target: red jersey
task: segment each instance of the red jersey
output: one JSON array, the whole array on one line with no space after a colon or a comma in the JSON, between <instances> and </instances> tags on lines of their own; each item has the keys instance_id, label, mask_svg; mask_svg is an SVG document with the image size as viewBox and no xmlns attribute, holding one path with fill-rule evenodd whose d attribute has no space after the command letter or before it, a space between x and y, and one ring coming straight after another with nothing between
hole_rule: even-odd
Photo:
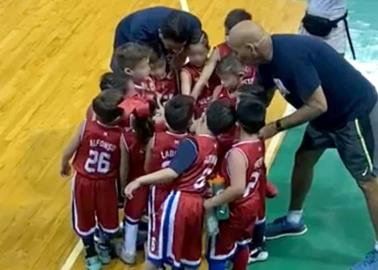
<instances>
[{"instance_id":1,"label":"red jersey","mask_svg":"<svg viewBox=\"0 0 378 270\"><path fill-rule=\"evenodd\" d=\"M217 162L217 143L216 138L211 136L205 135L198 135L193 137L192 137L194 142L197 144L197 157L195 161L192 166L175 180L173 184L173 189L183 192L201 195L203 197L207 195L209 186L207 181L213 172L214 169Z\"/></svg>"},{"instance_id":2,"label":"red jersey","mask_svg":"<svg viewBox=\"0 0 378 270\"><path fill-rule=\"evenodd\" d=\"M253 84L254 81L256 76L256 68L249 66L244 66L243 73L244 73L242 79L242 84ZM226 57L227 56L232 52L231 48L228 46L226 42L224 42L216 46L217 50L218 48L219 57L220 57L219 61Z\"/></svg>"},{"instance_id":3,"label":"red jersey","mask_svg":"<svg viewBox=\"0 0 378 270\"><path fill-rule=\"evenodd\" d=\"M266 171L264 162L265 150L265 146L263 141L257 139L255 140L245 141L234 144L227 154L222 164L222 174L225 178L226 187L230 185L230 178L228 172L228 157L231 151L237 150L241 152L244 158L247 165L246 178L246 185L245 192L242 198L238 199L230 204L231 207L235 207L242 204L247 203L253 198L256 199L255 197L258 196L263 197L260 199L264 199L265 194L262 196L259 191L259 187L266 178Z\"/></svg>"},{"instance_id":4,"label":"red jersey","mask_svg":"<svg viewBox=\"0 0 378 270\"><path fill-rule=\"evenodd\" d=\"M218 77L214 73L210 78L207 84L203 89L200 96L198 97L196 106L197 108L195 114L196 117L198 117L204 112L211 101L214 88L221 83ZM200 77L203 67L200 68L193 65L189 62L182 68L190 75L192 82L192 87L194 86Z\"/></svg>"},{"instance_id":5,"label":"red jersey","mask_svg":"<svg viewBox=\"0 0 378 270\"><path fill-rule=\"evenodd\" d=\"M147 117L150 113L150 104L148 100L138 95L133 95L135 96L128 97L123 100L119 105L118 107L122 108L123 110L123 115L120 124L120 126L127 128L132 128L131 125L131 120L132 118L135 114L140 116Z\"/></svg>"},{"instance_id":6,"label":"red jersey","mask_svg":"<svg viewBox=\"0 0 378 270\"><path fill-rule=\"evenodd\" d=\"M144 169L145 153L144 148L140 143L137 138L135 131L131 129L125 129L124 132L128 153L129 159L129 167L128 182L132 181L141 176L145 174Z\"/></svg>"},{"instance_id":7,"label":"red jersey","mask_svg":"<svg viewBox=\"0 0 378 270\"><path fill-rule=\"evenodd\" d=\"M146 78L146 79L140 82L135 82L134 80L135 89L137 93L138 96L149 101L155 101L156 96L155 91L156 89L155 84L153 79L149 77Z\"/></svg>"},{"instance_id":8,"label":"red jersey","mask_svg":"<svg viewBox=\"0 0 378 270\"><path fill-rule=\"evenodd\" d=\"M178 89L176 79L173 73L169 72L165 78L161 79L154 79L156 90L156 92L160 94L161 96L161 102L163 103L174 97L174 96L178 94Z\"/></svg>"},{"instance_id":9,"label":"red jersey","mask_svg":"<svg viewBox=\"0 0 378 270\"><path fill-rule=\"evenodd\" d=\"M176 134L169 131L163 131L155 133L154 140L154 146L151 153L150 162L148 165L148 169L147 173L155 172L156 171L167 167L174 156L175 156L177 148L182 138L183 138L187 135L186 133L180 134Z\"/></svg>"},{"instance_id":10,"label":"red jersey","mask_svg":"<svg viewBox=\"0 0 378 270\"><path fill-rule=\"evenodd\" d=\"M119 172L121 150L120 149L120 142L123 137L122 129L117 126L112 127L104 125L97 121L86 121L82 132L80 144L76 152L73 165L77 173L89 179L97 180L106 179L114 179L118 178Z\"/></svg>"},{"instance_id":11,"label":"red jersey","mask_svg":"<svg viewBox=\"0 0 378 270\"><path fill-rule=\"evenodd\" d=\"M237 101L237 97L236 94L230 92L227 88L222 85L219 85L216 89L216 90L218 93L215 99L223 100L227 100L227 101L234 106L236 106Z\"/></svg>"}]
</instances>

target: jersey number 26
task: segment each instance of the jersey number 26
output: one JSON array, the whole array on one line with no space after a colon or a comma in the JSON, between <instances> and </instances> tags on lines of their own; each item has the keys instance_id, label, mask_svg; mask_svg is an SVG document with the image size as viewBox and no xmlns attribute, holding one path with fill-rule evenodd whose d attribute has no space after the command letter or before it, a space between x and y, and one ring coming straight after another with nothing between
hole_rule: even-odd
<instances>
[{"instance_id":1,"label":"jersey number 26","mask_svg":"<svg viewBox=\"0 0 378 270\"><path fill-rule=\"evenodd\" d=\"M84 169L89 173L96 173L105 174L109 172L110 168L110 160L111 156L109 153L105 152L101 152L94 150L90 150L89 152L89 156L86 161Z\"/></svg>"}]
</instances>

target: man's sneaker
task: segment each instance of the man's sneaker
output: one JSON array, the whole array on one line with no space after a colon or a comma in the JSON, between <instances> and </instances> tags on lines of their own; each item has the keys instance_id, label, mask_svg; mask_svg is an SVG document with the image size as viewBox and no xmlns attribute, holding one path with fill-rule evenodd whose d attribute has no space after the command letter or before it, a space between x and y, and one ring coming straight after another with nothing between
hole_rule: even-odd
<instances>
[{"instance_id":1,"label":"man's sneaker","mask_svg":"<svg viewBox=\"0 0 378 270\"><path fill-rule=\"evenodd\" d=\"M117 254L121 261L125 263L126 264L130 265L134 265L136 262L136 254L134 254L126 253L125 249L123 247L120 249L116 250Z\"/></svg>"},{"instance_id":2,"label":"man's sneaker","mask_svg":"<svg viewBox=\"0 0 378 270\"><path fill-rule=\"evenodd\" d=\"M364 260L352 266L351 270L377 270L378 268L378 251L374 250L372 251L370 251L366 256Z\"/></svg>"},{"instance_id":3,"label":"man's sneaker","mask_svg":"<svg viewBox=\"0 0 378 270\"><path fill-rule=\"evenodd\" d=\"M270 240L279 238L287 236L296 236L305 234L307 232L307 228L302 218L299 223L292 223L287 221L287 217L283 216L273 221L272 223L268 223L266 227L265 236L267 240Z\"/></svg>"},{"instance_id":4,"label":"man's sneaker","mask_svg":"<svg viewBox=\"0 0 378 270\"><path fill-rule=\"evenodd\" d=\"M257 248L256 248L250 252L248 263L250 264L251 263L266 261L268 259L269 255L269 253L261 247Z\"/></svg>"},{"instance_id":5,"label":"man's sneaker","mask_svg":"<svg viewBox=\"0 0 378 270\"><path fill-rule=\"evenodd\" d=\"M98 247L98 256L101 263L105 265L110 263L111 261L111 252L110 247L107 246L103 244L99 244Z\"/></svg>"},{"instance_id":6,"label":"man's sneaker","mask_svg":"<svg viewBox=\"0 0 378 270\"><path fill-rule=\"evenodd\" d=\"M102 265L98 257L99 256L93 256L85 259L86 269L89 270L100 270L102 269Z\"/></svg>"},{"instance_id":7,"label":"man's sneaker","mask_svg":"<svg viewBox=\"0 0 378 270\"><path fill-rule=\"evenodd\" d=\"M265 196L268 198L275 198L278 194L278 189L274 184L269 181L267 181L266 186Z\"/></svg>"}]
</instances>

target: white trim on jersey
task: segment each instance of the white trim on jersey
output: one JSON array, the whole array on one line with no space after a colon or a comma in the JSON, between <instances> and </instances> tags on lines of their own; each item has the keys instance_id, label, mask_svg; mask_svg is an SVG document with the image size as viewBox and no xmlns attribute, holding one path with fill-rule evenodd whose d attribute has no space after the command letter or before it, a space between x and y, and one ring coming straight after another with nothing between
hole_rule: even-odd
<instances>
[{"instance_id":1,"label":"white trim on jersey","mask_svg":"<svg viewBox=\"0 0 378 270\"><path fill-rule=\"evenodd\" d=\"M218 260L220 261L227 260L232 256L233 256L236 251L237 247L237 243L234 243L234 246L232 250L227 254L219 255L215 255L216 249L216 241L217 235L210 237L210 250L209 259L212 260Z\"/></svg>"},{"instance_id":2,"label":"white trim on jersey","mask_svg":"<svg viewBox=\"0 0 378 270\"><path fill-rule=\"evenodd\" d=\"M201 259L200 259L196 261L191 261L183 259L181 259L181 264L182 262L183 266L187 266L196 267L200 265L201 261Z\"/></svg>"},{"instance_id":3,"label":"white trim on jersey","mask_svg":"<svg viewBox=\"0 0 378 270\"><path fill-rule=\"evenodd\" d=\"M75 185L77 173L75 171L75 173L72 179L72 208L73 214L72 212L73 220L73 224L74 230L80 235L78 236L84 237L94 233L96 229L96 226L93 226L92 228L85 232L80 230L78 224L78 218L76 202L75 197Z\"/></svg>"},{"instance_id":4,"label":"white trim on jersey","mask_svg":"<svg viewBox=\"0 0 378 270\"><path fill-rule=\"evenodd\" d=\"M125 216L126 223L135 224L136 224L141 220L139 219L134 219L128 216Z\"/></svg>"},{"instance_id":5,"label":"white trim on jersey","mask_svg":"<svg viewBox=\"0 0 378 270\"><path fill-rule=\"evenodd\" d=\"M250 238L248 239L244 239L246 240L236 242L238 246L245 246L249 244L250 242L251 244L252 239Z\"/></svg>"},{"instance_id":6,"label":"white trim on jersey","mask_svg":"<svg viewBox=\"0 0 378 270\"><path fill-rule=\"evenodd\" d=\"M98 222L98 225L101 229L103 231L110 234L114 234L118 232L120 228L118 227L115 229L107 229L103 227L103 225Z\"/></svg>"},{"instance_id":7,"label":"white trim on jersey","mask_svg":"<svg viewBox=\"0 0 378 270\"><path fill-rule=\"evenodd\" d=\"M255 224L258 225L264 223L266 221L266 217L262 218L263 219L256 218L256 220Z\"/></svg>"}]
</instances>

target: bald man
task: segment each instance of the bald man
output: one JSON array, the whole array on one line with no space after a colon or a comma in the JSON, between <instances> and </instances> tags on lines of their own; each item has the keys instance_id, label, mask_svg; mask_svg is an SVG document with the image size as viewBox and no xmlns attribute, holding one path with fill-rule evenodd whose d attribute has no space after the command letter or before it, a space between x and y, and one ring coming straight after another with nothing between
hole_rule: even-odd
<instances>
[{"instance_id":1,"label":"bald man","mask_svg":"<svg viewBox=\"0 0 378 270\"><path fill-rule=\"evenodd\" d=\"M302 142L296 153L292 179L291 198L288 215L277 219L267 227L266 237L272 239L284 236L304 234L307 230L303 217L303 203L312 183L314 167L326 148L336 148L345 166L355 179L364 193L372 222L378 239L378 112L377 93L373 85L327 44L315 38L298 35L269 35L258 25L251 21L245 21L236 25L230 32L229 41L230 46L244 64L258 65L259 83L268 91L277 88L287 101L297 109L293 114L268 124L260 131L260 135L266 139L272 137L278 133L304 123L308 123ZM373 250L367 256L364 261L353 266L352 270L369 270L378 269L378 240Z\"/></svg>"}]
</instances>

